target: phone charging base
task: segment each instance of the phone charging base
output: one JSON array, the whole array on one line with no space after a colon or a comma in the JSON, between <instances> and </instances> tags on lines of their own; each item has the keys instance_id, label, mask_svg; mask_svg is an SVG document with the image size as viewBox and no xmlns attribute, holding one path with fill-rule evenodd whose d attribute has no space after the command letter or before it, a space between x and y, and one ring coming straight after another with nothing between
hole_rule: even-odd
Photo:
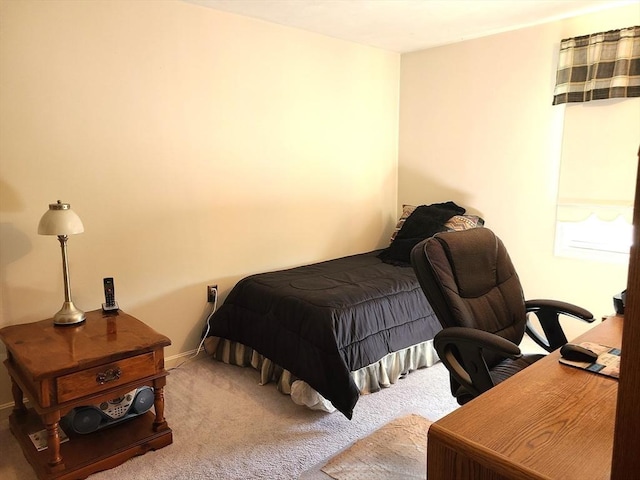
<instances>
[{"instance_id":1,"label":"phone charging base","mask_svg":"<svg viewBox=\"0 0 640 480\"><path fill-rule=\"evenodd\" d=\"M106 312L111 311L119 310L119 307L117 302L113 302L115 303L112 305L107 305L106 303L102 303L102 310Z\"/></svg>"}]
</instances>

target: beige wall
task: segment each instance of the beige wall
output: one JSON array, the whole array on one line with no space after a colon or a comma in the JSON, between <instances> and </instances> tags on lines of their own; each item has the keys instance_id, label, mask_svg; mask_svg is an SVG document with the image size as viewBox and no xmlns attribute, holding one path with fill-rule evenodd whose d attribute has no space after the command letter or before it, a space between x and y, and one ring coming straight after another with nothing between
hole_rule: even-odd
<instances>
[{"instance_id":1,"label":"beige wall","mask_svg":"<svg viewBox=\"0 0 640 480\"><path fill-rule=\"evenodd\" d=\"M563 123L562 108L550 106L559 39L638 23L640 12L632 6L402 56L175 1L0 1L0 326L35 321L52 315L63 301L58 241L35 234L37 223L50 201L69 201L85 222L85 233L69 239L72 288L76 305L86 310L100 308L103 276L114 276L119 305L171 338L170 357L195 349L207 310L205 284L219 283L223 297L243 275L383 247L402 203L426 203L452 199L486 218L487 224L505 240L530 297L557 297L585 305L599 315L611 312L611 296L626 283L626 267L555 258L552 254L557 186ZM8 379L0 368L0 407L10 401Z\"/></svg>"},{"instance_id":2,"label":"beige wall","mask_svg":"<svg viewBox=\"0 0 640 480\"><path fill-rule=\"evenodd\" d=\"M553 257L557 188L561 151L564 107L551 105L559 43L563 38L636 25L640 22L640 8L635 5L413 53L402 56L399 161L399 203L425 203L452 199L484 217L487 223L504 241L522 280L527 298L557 298L576 303L590 309L597 316L613 312L612 296L626 286L627 266ZM640 137L627 147L627 157L616 161L634 161Z\"/></svg>"},{"instance_id":3,"label":"beige wall","mask_svg":"<svg viewBox=\"0 0 640 480\"><path fill-rule=\"evenodd\" d=\"M60 308L63 299L59 244L55 238L36 235L36 227L48 204L60 199L69 202L85 223L85 233L69 238L71 280L74 303L85 311L101 307L103 277L114 276L119 306L171 338L168 357L196 348L207 310L206 284L218 283L223 297L242 275L375 249L385 243L396 217L399 55L176 1L10 1L0 2L0 249L0 327L47 318ZM0 375L0 406L11 401L4 367Z\"/></svg>"}]
</instances>

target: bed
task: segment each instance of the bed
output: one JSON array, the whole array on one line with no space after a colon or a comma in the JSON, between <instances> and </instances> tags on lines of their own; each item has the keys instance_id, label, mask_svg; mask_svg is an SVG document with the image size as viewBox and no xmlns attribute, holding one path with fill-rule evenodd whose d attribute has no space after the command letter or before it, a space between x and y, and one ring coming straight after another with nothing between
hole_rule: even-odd
<instances>
[{"instance_id":1,"label":"bed","mask_svg":"<svg viewBox=\"0 0 640 480\"><path fill-rule=\"evenodd\" d=\"M426 206L406 206L387 248L294 268L252 275L244 278L235 285L220 308L210 317L205 342L205 350L218 360L241 366L251 366L261 371L261 383L275 381L282 392L290 394L295 402L329 411L334 408L350 419L360 394L373 392L391 384L410 371L432 365L436 360L430 341L441 328L419 285L409 261L410 245L439 231L475 227L483 223L479 217L464 215L464 210L451 202Z\"/></svg>"}]
</instances>

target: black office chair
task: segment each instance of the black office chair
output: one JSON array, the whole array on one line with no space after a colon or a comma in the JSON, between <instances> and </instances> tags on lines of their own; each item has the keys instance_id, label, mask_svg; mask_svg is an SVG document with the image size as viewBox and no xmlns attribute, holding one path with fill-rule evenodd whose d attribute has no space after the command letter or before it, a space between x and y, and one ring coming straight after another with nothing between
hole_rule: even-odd
<instances>
[{"instance_id":1,"label":"black office chair","mask_svg":"<svg viewBox=\"0 0 640 480\"><path fill-rule=\"evenodd\" d=\"M452 394L461 405L525 368L544 356L539 354L523 355L518 346L526 332L539 345L549 352L568 343L558 319L561 314L589 322L594 322L593 315L587 310L568 303L551 300L533 300L525 301L520 281L502 241L489 228L476 228L469 230L439 233L417 244L412 250L411 261L421 286L443 328L434 338L434 346L441 360L450 372ZM535 314L542 329L537 328L530 314Z\"/></svg>"}]
</instances>

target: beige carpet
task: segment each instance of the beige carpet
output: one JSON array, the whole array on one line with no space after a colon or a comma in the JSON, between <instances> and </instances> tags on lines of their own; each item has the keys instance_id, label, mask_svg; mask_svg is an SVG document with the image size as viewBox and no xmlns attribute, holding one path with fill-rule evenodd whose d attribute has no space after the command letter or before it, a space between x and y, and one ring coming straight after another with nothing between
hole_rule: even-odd
<instances>
[{"instance_id":1,"label":"beige carpet","mask_svg":"<svg viewBox=\"0 0 640 480\"><path fill-rule=\"evenodd\" d=\"M320 470L336 480L365 480L426 479L426 459L427 431L432 422L417 414L412 414L392 421L366 437L356 442L349 448L333 457Z\"/></svg>"},{"instance_id":2,"label":"beige carpet","mask_svg":"<svg viewBox=\"0 0 640 480\"><path fill-rule=\"evenodd\" d=\"M441 363L412 373L399 381L393 387L359 398L352 421L338 413L329 414L310 410L295 404L287 397L278 392L273 384L259 386L259 373L250 368L240 368L207 359L187 363L170 373L165 391L166 417L173 432L173 444L130 460L113 469L92 475L89 480L293 480L308 472L312 477L305 476L304 480L331 480L329 476L320 470L330 459L391 421L413 413L435 421L458 407L449 390L448 373ZM0 419L0 480L37 480L35 473L22 454L19 444L10 432L7 419Z\"/></svg>"}]
</instances>

